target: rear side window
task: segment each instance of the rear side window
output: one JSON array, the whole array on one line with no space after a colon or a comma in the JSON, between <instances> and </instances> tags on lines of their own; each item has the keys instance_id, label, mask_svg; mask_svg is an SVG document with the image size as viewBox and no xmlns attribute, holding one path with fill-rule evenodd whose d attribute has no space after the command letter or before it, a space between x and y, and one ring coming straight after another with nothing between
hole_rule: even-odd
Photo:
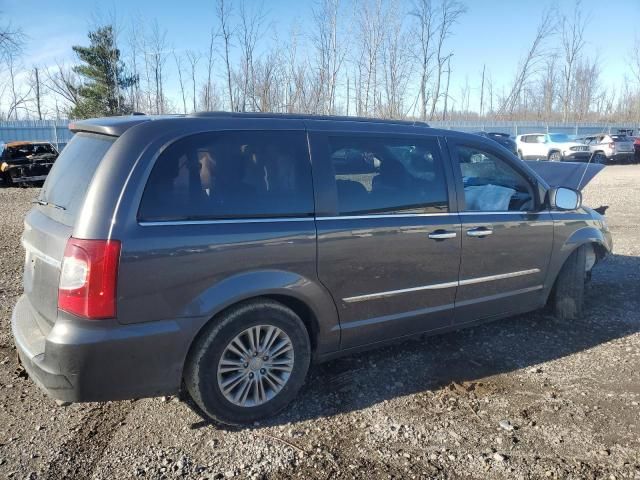
<instances>
[{"instance_id":1,"label":"rear side window","mask_svg":"<svg viewBox=\"0 0 640 480\"><path fill-rule=\"evenodd\" d=\"M311 170L305 133L301 132L275 131L235 131L231 132L212 132L194 135L177 141L171 145L158 157L146 185L139 211L139 219L143 221L195 220L243 218L312 216L314 211Z\"/></svg>"},{"instance_id":2,"label":"rear side window","mask_svg":"<svg viewBox=\"0 0 640 480\"><path fill-rule=\"evenodd\" d=\"M632 141L629 137L622 135L611 135L611 139L612 138L614 142L628 142Z\"/></svg>"},{"instance_id":3,"label":"rear side window","mask_svg":"<svg viewBox=\"0 0 640 480\"><path fill-rule=\"evenodd\" d=\"M437 142L433 139L403 139L364 137L333 137L329 139L329 155L334 171L338 204L338 210L341 215L358 214L413 213L446 212L448 207L447 185Z\"/></svg>"},{"instance_id":4,"label":"rear side window","mask_svg":"<svg viewBox=\"0 0 640 480\"><path fill-rule=\"evenodd\" d=\"M39 198L47 202L64 208L65 210L45 207L43 211L56 220L73 227L75 219L81 208L88 188L98 166L105 155L116 139L115 137L85 133L77 133L61 153L47 177Z\"/></svg>"}]
</instances>

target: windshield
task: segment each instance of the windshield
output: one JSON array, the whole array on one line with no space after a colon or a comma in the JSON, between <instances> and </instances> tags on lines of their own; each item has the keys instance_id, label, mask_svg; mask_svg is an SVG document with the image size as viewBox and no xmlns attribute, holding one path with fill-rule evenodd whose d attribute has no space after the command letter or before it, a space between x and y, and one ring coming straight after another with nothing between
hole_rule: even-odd
<instances>
[{"instance_id":1,"label":"windshield","mask_svg":"<svg viewBox=\"0 0 640 480\"><path fill-rule=\"evenodd\" d=\"M51 208L46 209L47 214L56 220L66 224L72 226L84 200L88 187L101 160L116 139L108 136L84 133L77 133L64 149L48 175L39 198L44 201L64 208L64 210Z\"/></svg>"},{"instance_id":2,"label":"windshield","mask_svg":"<svg viewBox=\"0 0 640 480\"><path fill-rule=\"evenodd\" d=\"M552 133L554 134L549 134L549 137L552 142L560 143L563 142L567 142L571 141L568 135L564 134L556 133Z\"/></svg>"}]
</instances>

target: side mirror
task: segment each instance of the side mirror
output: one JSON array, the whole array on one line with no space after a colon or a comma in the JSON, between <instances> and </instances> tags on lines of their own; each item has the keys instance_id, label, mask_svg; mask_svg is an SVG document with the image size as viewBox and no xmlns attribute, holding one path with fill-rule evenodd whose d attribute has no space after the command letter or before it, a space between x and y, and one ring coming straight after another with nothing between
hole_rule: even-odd
<instances>
[{"instance_id":1,"label":"side mirror","mask_svg":"<svg viewBox=\"0 0 640 480\"><path fill-rule=\"evenodd\" d=\"M551 188L548 192L548 199L550 207L555 210L569 211L578 209L582 204L582 196L579 191L563 187L556 188Z\"/></svg>"}]
</instances>

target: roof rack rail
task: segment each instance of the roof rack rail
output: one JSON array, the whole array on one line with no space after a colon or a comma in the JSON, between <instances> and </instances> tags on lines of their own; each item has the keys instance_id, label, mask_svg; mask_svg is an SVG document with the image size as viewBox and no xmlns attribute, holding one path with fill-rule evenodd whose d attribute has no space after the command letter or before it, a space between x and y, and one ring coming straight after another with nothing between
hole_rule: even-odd
<instances>
[{"instance_id":1,"label":"roof rack rail","mask_svg":"<svg viewBox=\"0 0 640 480\"><path fill-rule=\"evenodd\" d=\"M320 115L306 114L275 113L255 112L239 112L217 111L207 111L203 112L198 112L187 115L188 117L205 118L223 118L227 117L236 118L279 118L288 119L311 120L345 121L354 122L364 122L390 124L411 125L425 127L430 127L427 123L422 121L402 120L374 118L365 117L347 116Z\"/></svg>"}]
</instances>

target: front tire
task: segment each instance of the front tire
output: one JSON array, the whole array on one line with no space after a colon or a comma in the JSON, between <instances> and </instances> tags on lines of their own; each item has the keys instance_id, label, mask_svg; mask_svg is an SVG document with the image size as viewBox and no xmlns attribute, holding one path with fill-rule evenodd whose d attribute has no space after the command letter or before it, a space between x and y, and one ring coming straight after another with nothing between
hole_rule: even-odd
<instances>
[{"instance_id":1,"label":"front tire","mask_svg":"<svg viewBox=\"0 0 640 480\"><path fill-rule=\"evenodd\" d=\"M601 152L597 152L594 156L594 163L603 164L604 166L607 162L607 159L605 155Z\"/></svg>"},{"instance_id":2,"label":"front tire","mask_svg":"<svg viewBox=\"0 0 640 480\"><path fill-rule=\"evenodd\" d=\"M265 299L246 302L233 307L212 322L200 335L190 351L185 370L184 379L186 387L193 400L208 417L221 423L236 425L248 424L274 415L288 405L302 386L309 367L311 352L309 336L301 319L289 308L275 301Z\"/></svg>"},{"instance_id":3,"label":"front tire","mask_svg":"<svg viewBox=\"0 0 640 480\"><path fill-rule=\"evenodd\" d=\"M584 297L586 278L586 252L588 247L584 245L577 248L568 258L562 268L557 278L552 299L552 308L555 317L560 320L572 320L582 317L584 310Z\"/></svg>"},{"instance_id":4,"label":"front tire","mask_svg":"<svg viewBox=\"0 0 640 480\"><path fill-rule=\"evenodd\" d=\"M550 153L548 159L550 161L558 162L562 160L562 155L561 153L557 151L554 151Z\"/></svg>"}]
</instances>

